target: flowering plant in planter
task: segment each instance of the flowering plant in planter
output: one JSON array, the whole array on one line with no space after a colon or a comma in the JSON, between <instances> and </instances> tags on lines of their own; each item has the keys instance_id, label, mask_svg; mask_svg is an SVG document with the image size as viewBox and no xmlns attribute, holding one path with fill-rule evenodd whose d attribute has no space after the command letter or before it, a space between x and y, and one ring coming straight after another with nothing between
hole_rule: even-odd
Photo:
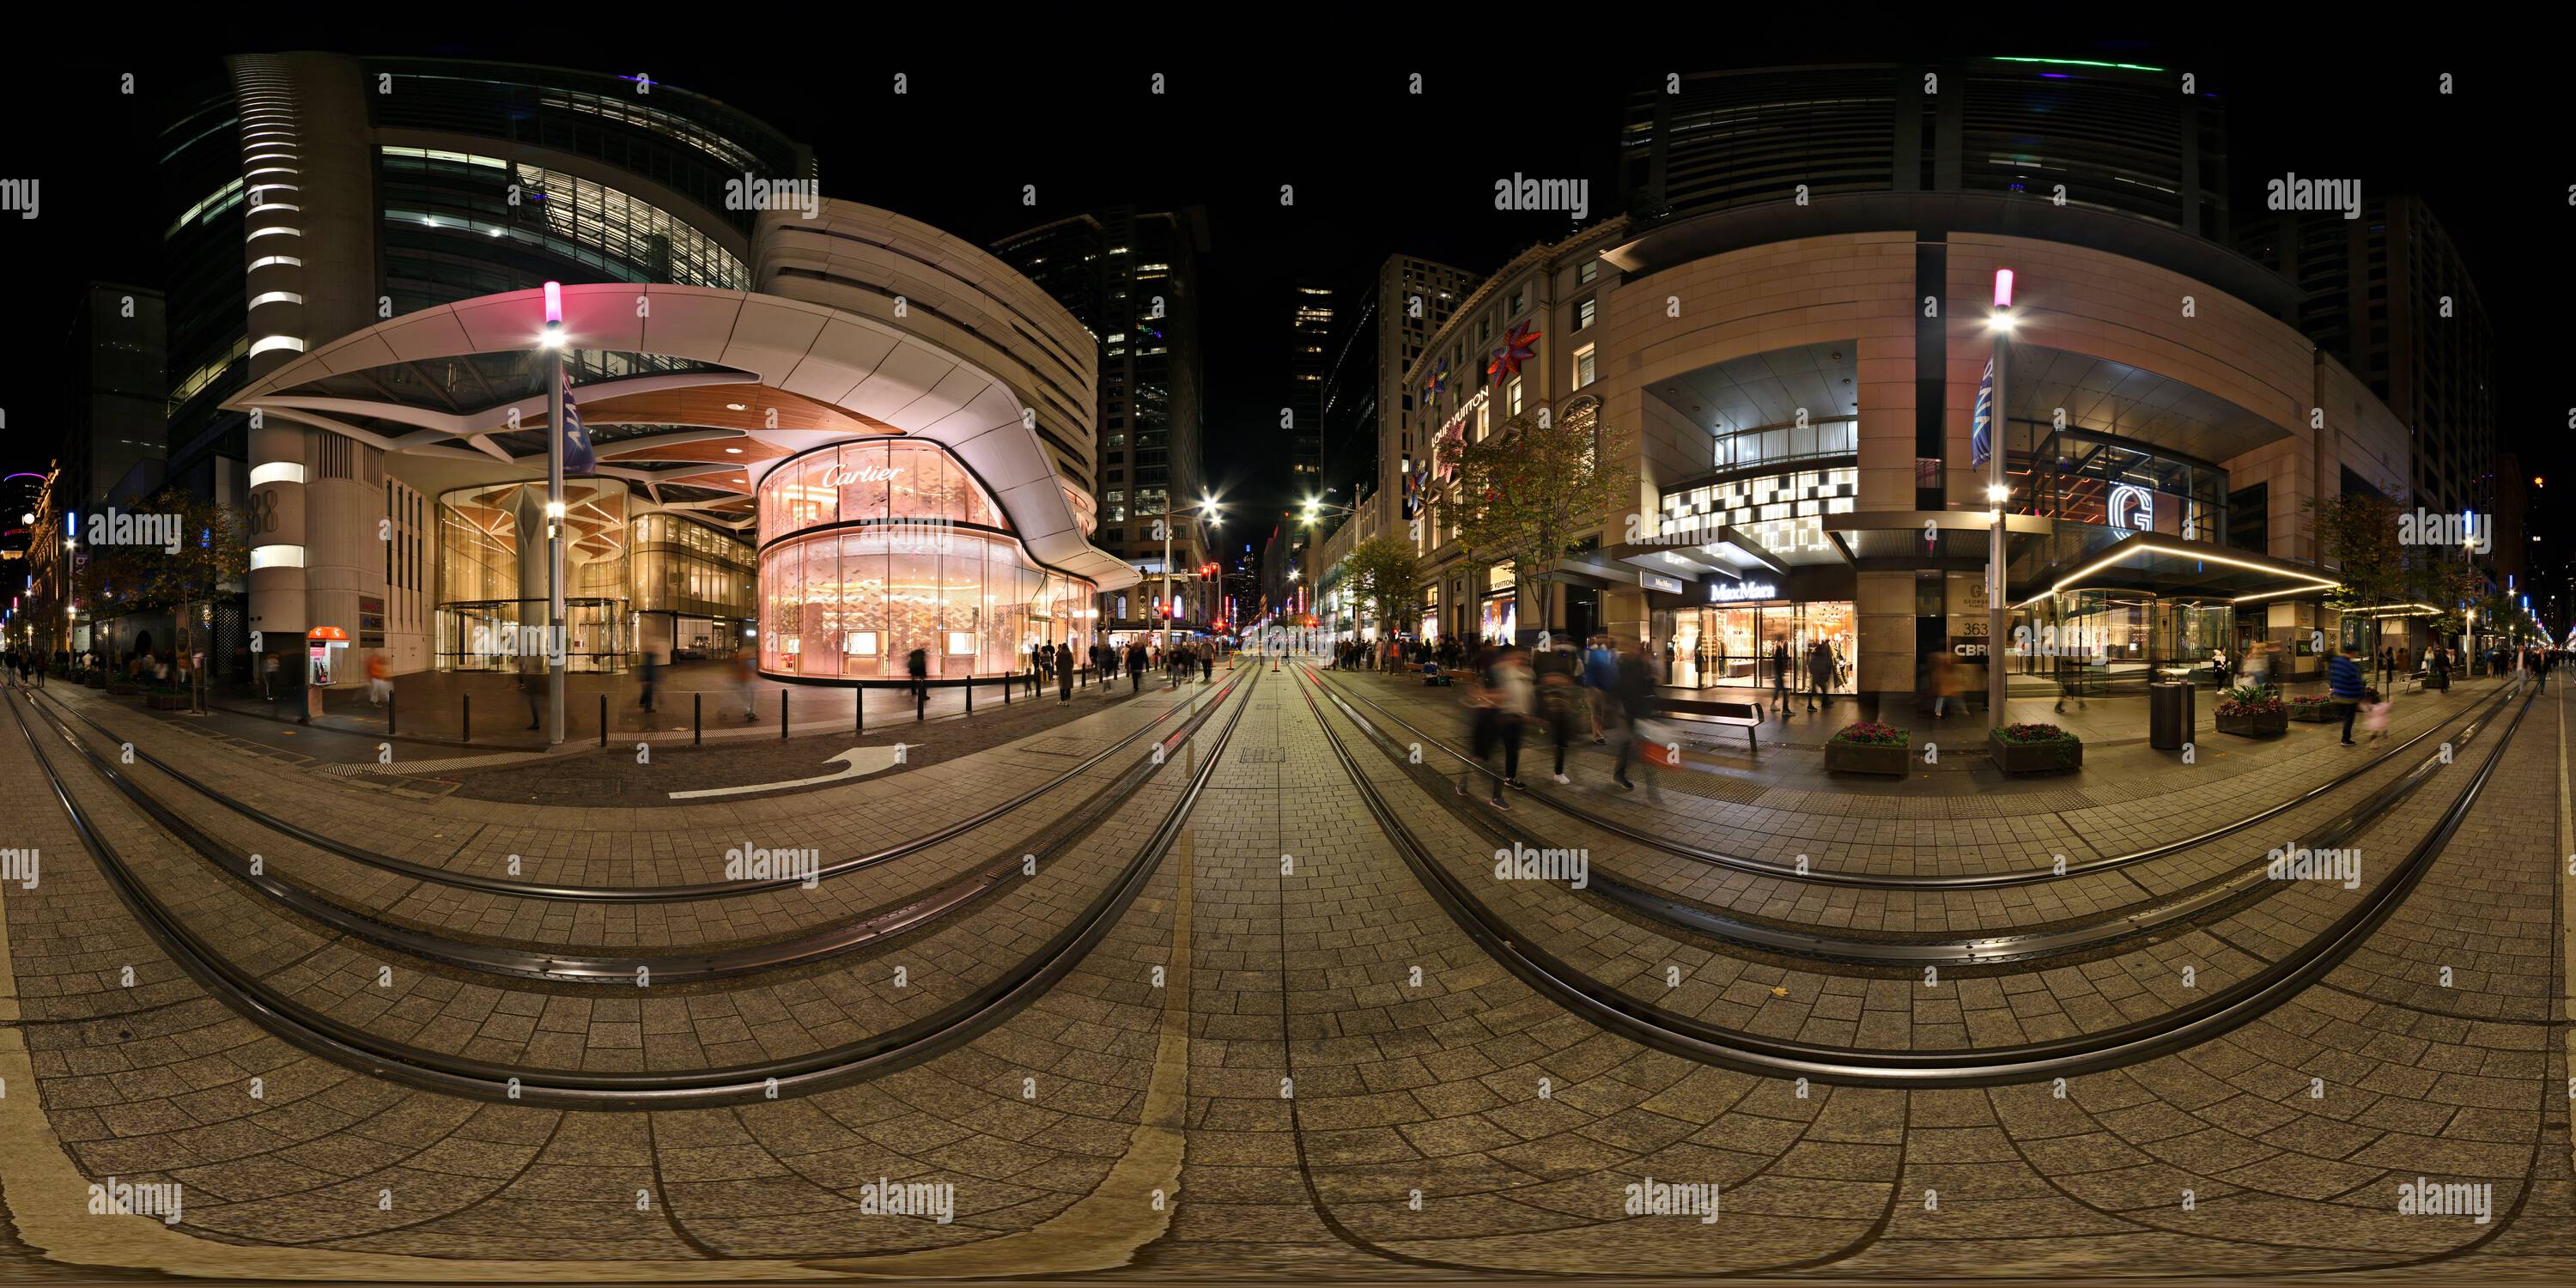
<instances>
[{"instance_id":1,"label":"flowering plant in planter","mask_svg":"<svg viewBox=\"0 0 2576 1288\"><path fill-rule=\"evenodd\" d=\"M1828 772L1844 772L1904 777L1909 771L1910 731L1871 721L1862 721L1845 726L1830 737L1825 746L1825 767Z\"/></svg>"},{"instance_id":2,"label":"flowering plant in planter","mask_svg":"<svg viewBox=\"0 0 2576 1288\"><path fill-rule=\"evenodd\" d=\"M2339 712L2333 698L2325 695L2302 695L2288 699L2287 708L2291 719L2307 722L2323 722L2333 720Z\"/></svg>"},{"instance_id":3,"label":"flowering plant in planter","mask_svg":"<svg viewBox=\"0 0 2576 1288\"><path fill-rule=\"evenodd\" d=\"M1861 721L1846 726L1832 735L1830 741L1869 746L1906 746L1910 741L1910 731L1897 729L1879 722Z\"/></svg>"},{"instance_id":4,"label":"flowering plant in planter","mask_svg":"<svg viewBox=\"0 0 2576 1288\"><path fill-rule=\"evenodd\" d=\"M1991 728L1987 750L1996 768L2005 773L2026 773L2081 768L2083 740L2052 723L2026 722Z\"/></svg>"},{"instance_id":5,"label":"flowering plant in planter","mask_svg":"<svg viewBox=\"0 0 2576 1288\"><path fill-rule=\"evenodd\" d=\"M2271 686L2244 685L2224 690L2215 708L2216 714L2223 716L2260 716L2286 713L2287 709L2277 689Z\"/></svg>"},{"instance_id":6,"label":"flowering plant in planter","mask_svg":"<svg viewBox=\"0 0 2576 1288\"><path fill-rule=\"evenodd\" d=\"M2052 723L2026 722L1994 728L1993 734L2004 741L2022 744L2080 740Z\"/></svg>"}]
</instances>

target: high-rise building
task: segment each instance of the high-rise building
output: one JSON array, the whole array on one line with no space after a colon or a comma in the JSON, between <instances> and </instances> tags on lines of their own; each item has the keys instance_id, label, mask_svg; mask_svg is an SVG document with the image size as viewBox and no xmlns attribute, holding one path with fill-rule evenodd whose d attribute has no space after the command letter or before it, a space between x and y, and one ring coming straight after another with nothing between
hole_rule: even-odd
<instances>
[{"instance_id":1,"label":"high-rise building","mask_svg":"<svg viewBox=\"0 0 2576 1288\"><path fill-rule=\"evenodd\" d=\"M1289 384L1283 406L1288 418L1285 430L1290 446L1291 490L1299 497L1315 494L1322 488L1325 467L1324 404L1337 316L1336 292L1328 285L1302 279L1293 284L1288 371Z\"/></svg>"},{"instance_id":2,"label":"high-rise building","mask_svg":"<svg viewBox=\"0 0 2576 1288\"><path fill-rule=\"evenodd\" d=\"M355 423L321 405L266 413L256 429L235 395L303 355L379 323L461 300L562 282L751 288L754 224L764 208L797 198L775 184L813 179L811 152L746 114L688 89L621 75L460 60L287 53L237 55L209 65L203 86L159 140L169 307L165 442L171 480L220 502L259 506L246 604L216 606L217 670L247 659L246 631L290 640L314 624L361 621L402 671L430 665L434 575L417 522L435 509L387 468L393 453L446 421ZM450 421L525 376L469 365L391 367L397 387L334 389L334 397L428 396ZM577 379L643 376L674 369L668 360L575 346ZM542 467L544 433L514 426L458 455ZM725 492L673 480L659 490L670 503L714 502ZM605 443L652 430L601 422L593 438ZM436 487L445 468L419 459L416 477Z\"/></svg>"},{"instance_id":3,"label":"high-rise building","mask_svg":"<svg viewBox=\"0 0 2576 1288\"><path fill-rule=\"evenodd\" d=\"M1628 212L1643 225L1721 210L1845 193L1940 192L2062 196L2065 204L2136 215L2222 242L2228 231L2223 120L2216 95L2179 68L2085 59L1990 57L1939 62L1859 64L1686 73L1669 94L1661 83L1631 96L1621 134L1620 185Z\"/></svg>"},{"instance_id":4,"label":"high-rise building","mask_svg":"<svg viewBox=\"0 0 2576 1288\"><path fill-rule=\"evenodd\" d=\"M94 282L83 291L70 331L66 368L79 384L68 406L70 424L58 452L57 505L74 506L86 514L117 496L138 497L159 490L165 451L162 404L167 385L164 339L164 298L161 292L127 285Z\"/></svg>"},{"instance_id":5,"label":"high-rise building","mask_svg":"<svg viewBox=\"0 0 2576 1288\"><path fill-rule=\"evenodd\" d=\"M1328 375L1324 411L1327 468L1325 483L1341 501L1369 513L1385 501L1401 511L1404 461L1414 454L1403 433L1413 394L1402 377L1429 338L1481 279L1470 271L1406 255L1389 256L1365 286L1349 292Z\"/></svg>"},{"instance_id":6,"label":"high-rise building","mask_svg":"<svg viewBox=\"0 0 2576 1288\"><path fill-rule=\"evenodd\" d=\"M1203 494L1203 363L1198 336L1199 262L1209 247L1204 216L1196 207L1156 213L1117 208L1072 216L996 240L992 251L1073 314L1099 344L1097 543L1138 568L1160 573L1165 555L1161 521L1171 523L1171 557L1177 577L1202 565L1207 547L1196 519L1169 521L1173 507L1194 505ZM1108 630L1151 624L1158 576L1127 595L1112 595L1101 607ZM1176 590L1190 619L1204 621L1209 602L1222 594L1194 579Z\"/></svg>"},{"instance_id":7,"label":"high-rise building","mask_svg":"<svg viewBox=\"0 0 2576 1288\"><path fill-rule=\"evenodd\" d=\"M2364 381L2412 430L2408 503L2443 513L2492 513L2496 503L2496 418L2493 332L2474 283L2449 236L2422 199L2410 196L2362 199L2355 219L2334 211L2278 213L2240 222L2239 246L2248 256L2281 273L2306 293L2303 302L2282 317Z\"/></svg>"}]
</instances>

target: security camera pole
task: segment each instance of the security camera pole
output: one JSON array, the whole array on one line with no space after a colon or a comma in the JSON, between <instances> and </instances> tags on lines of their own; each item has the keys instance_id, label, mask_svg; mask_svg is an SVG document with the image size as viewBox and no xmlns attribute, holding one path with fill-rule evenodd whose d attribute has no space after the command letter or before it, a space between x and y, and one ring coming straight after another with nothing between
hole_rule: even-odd
<instances>
[{"instance_id":1,"label":"security camera pole","mask_svg":"<svg viewBox=\"0 0 2576 1288\"><path fill-rule=\"evenodd\" d=\"M2013 269L1998 269L1995 274L1991 396L1986 438L1988 477L1987 495L1992 507L1987 589L1989 603L1986 654L1989 725L1998 726L2008 723L2006 712L2007 677L2004 644L2007 638L2005 573L2006 555L2006 508L2009 498L2005 467L2008 421L2006 392L2013 314L2012 307Z\"/></svg>"}]
</instances>

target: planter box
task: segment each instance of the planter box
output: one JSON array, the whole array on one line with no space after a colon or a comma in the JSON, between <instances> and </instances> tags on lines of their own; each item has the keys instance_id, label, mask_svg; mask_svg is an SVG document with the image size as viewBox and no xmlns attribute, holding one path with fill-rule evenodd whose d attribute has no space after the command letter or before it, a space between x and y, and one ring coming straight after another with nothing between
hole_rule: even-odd
<instances>
[{"instance_id":1,"label":"planter box","mask_svg":"<svg viewBox=\"0 0 2576 1288\"><path fill-rule=\"evenodd\" d=\"M129 682L110 681L104 684L105 691L112 696L132 696L142 692L140 686Z\"/></svg>"},{"instance_id":2,"label":"planter box","mask_svg":"<svg viewBox=\"0 0 2576 1288\"><path fill-rule=\"evenodd\" d=\"M1911 745L1869 745L1829 740L1825 747L1825 767L1829 773L1854 773L1904 777L1910 772Z\"/></svg>"},{"instance_id":3,"label":"planter box","mask_svg":"<svg viewBox=\"0 0 2576 1288\"><path fill-rule=\"evenodd\" d=\"M104 677L97 675L85 676L82 682L86 688L104 688L106 684Z\"/></svg>"},{"instance_id":4,"label":"planter box","mask_svg":"<svg viewBox=\"0 0 2576 1288\"><path fill-rule=\"evenodd\" d=\"M2267 737L2285 734L2288 721L2287 710L2277 713L2258 715L2216 715L2217 732L2250 737ZM2335 719L2340 721L2341 713L2339 708L2335 714Z\"/></svg>"},{"instance_id":5,"label":"planter box","mask_svg":"<svg viewBox=\"0 0 2576 1288\"><path fill-rule=\"evenodd\" d=\"M155 710L186 710L189 704L188 695L157 693L146 694L148 707Z\"/></svg>"},{"instance_id":6,"label":"planter box","mask_svg":"<svg viewBox=\"0 0 2576 1288\"><path fill-rule=\"evenodd\" d=\"M2340 713L2334 704L2328 703L2312 704L2293 704L2287 708L2291 719L2301 722L2320 723L2333 723L2339 721Z\"/></svg>"},{"instance_id":7,"label":"planter box","mask_svg":"<svg viewBox=\"0 0 2576 1288\"><path fill-rule=\"evenodd\" d=\"M1997 769L2007 774L2019 774L2077 770L2082 766L2083 744L2080 739L2066 739L2050 742L2020 743L2009 742L1990 733L1987 742L1989 753Z\"/></svg>"}]
</instances>

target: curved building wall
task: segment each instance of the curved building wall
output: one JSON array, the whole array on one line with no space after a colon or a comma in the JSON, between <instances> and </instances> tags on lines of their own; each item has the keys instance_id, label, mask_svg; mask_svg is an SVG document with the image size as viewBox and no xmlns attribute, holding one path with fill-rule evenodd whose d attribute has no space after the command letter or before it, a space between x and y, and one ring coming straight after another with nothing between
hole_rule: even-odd
<instances>
[{"instance_id":1,"label":"curved building wall","mask_svg":"<svg viewBox=\"0 0 2576 1288\"><path fill-rule=\"evenodd\" d=\"M1028 649L1042 641L1087 648L1092 582L1040 566L1028 553L985 488L956 460L929 443L866 439L811 451L775 466L759 485L761 614L759 668L773 676L842 681L902 680L912 651L923 650L932 679L1000 676L1027 669Z\"/></svg>"},{"instance_id":2,"label":"curved building wall","mask_svg":"<svg viewBox=\"0 0 2576 1288\"><path fill-rule=\"evenodd\" d=\"M2119 364L2219 399L2248 414L2241 448L2203 453L2227 471L2230 488L2265 483L2263 554L2312 562L2316 553L2299 517L2306 500L2339 493L2344 470L2375 481L2405 478L2403 428L2354 378L2277 318L2226 290L2146 260L2050 240L1952 231L1934 243L1910 229L1781 240L1648 268L1623 282L1606 306L1605 350L1616 356L1600 388L1607 423L1636 428L1633 453L1642 505L1675 483L1709 473L1710 430L1666 403L1667 391L1710 365L1811 344L1850 345L1855 349L1858 513L1983 508L1984 473L1970 466L1973 405L1992 346L1986 320L1994 270L2007 265L2016 271L2016 353L2042 350ZM1863 569L1856 575L1861 690L1905 694L1915 688L1916 575ZM1942 370L1920 369L1926 296L1939 304ZM1628 610L1610 609L1615 629L1633 636L1642 624L1644 595L1625 591ZM2314 607L2285 600L2270 608L2273 629L2312 624L2288 619ZM2028 397L2031 367L2016 361L2014 401ZM1943 248L1939 276L1920 278L1931 243ZM2312 409L2322 409L2323 429L2311 428Z\"/></svg>"},{"instance_id":3,"label":"curved building wall","mask_svg":"<svg viewBox=\"0 0 2576 1288\"><path fill-rule=\"evenodd\" d=\"M826 201L814 220L793 211L762 212L755 236L755 290L873 317L897 319L897 325L947 349L1002 379L1037 416L1034 430L1063 480L1065 497L1087 535L1096 527L1092 492L1096 477L1097 343L1072 315L1008 265L972 244L900 215L852 202Z\"/></svg>"}]
</instances>

